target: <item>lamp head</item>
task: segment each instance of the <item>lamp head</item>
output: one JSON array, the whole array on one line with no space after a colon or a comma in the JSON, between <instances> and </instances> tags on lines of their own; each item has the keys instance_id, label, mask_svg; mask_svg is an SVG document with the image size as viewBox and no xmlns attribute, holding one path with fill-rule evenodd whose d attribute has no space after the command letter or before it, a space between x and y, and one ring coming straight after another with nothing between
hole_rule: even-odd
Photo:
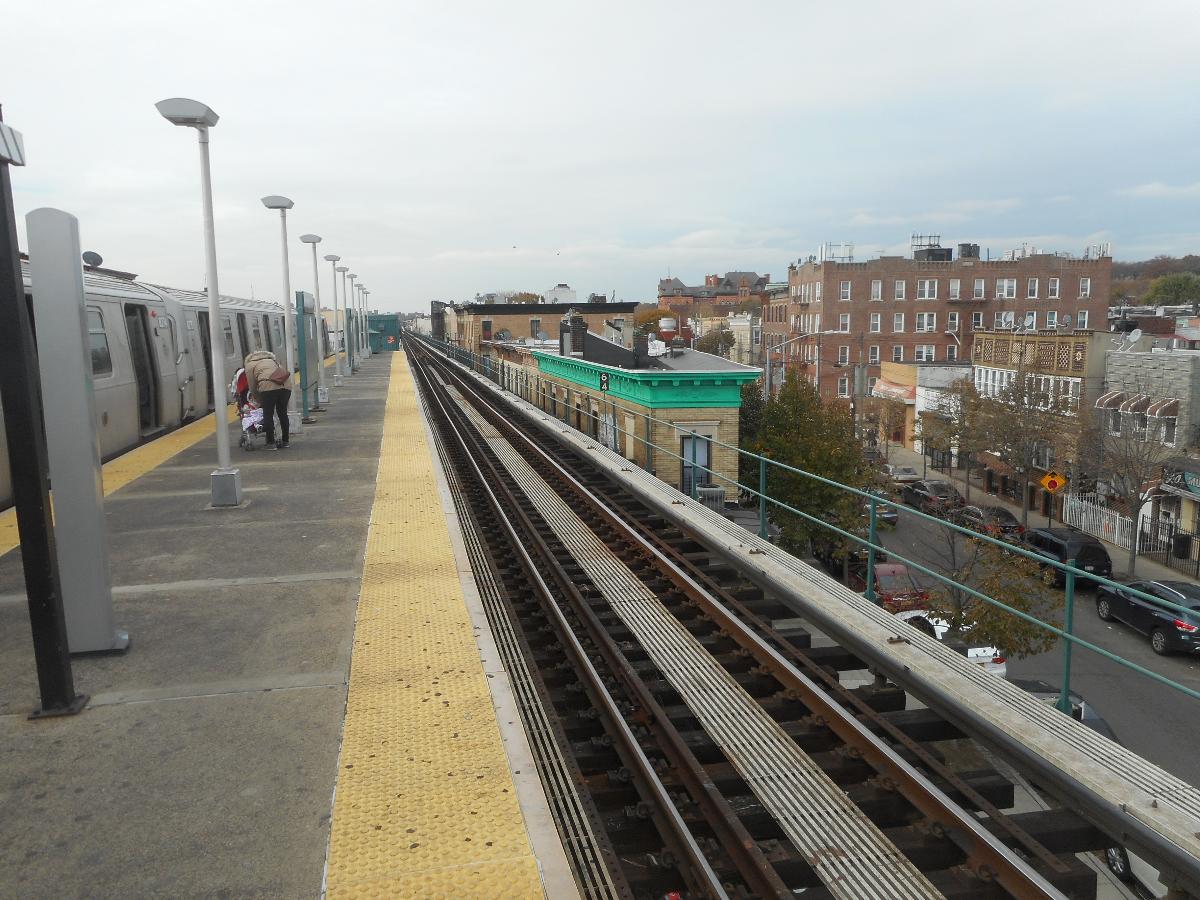
<instances>
[{"instance_id":1,"label":"lamp head","mask_svg":"<svg viewBox=\"0 0 1200 900\"><path fill-rule=\"evenodd\" d=\"M355 274L352 273L348 276L352 279L356 279L358 276Z\"/></svg>"},{"instance_id":2,"label":"lamp head","mask_svg":"<svg viewBox=\"0 0 1200 900\"><path fill-rule=\"evenodd\" d=\"M300 236L299 241L310 244L314 244L320 243L322 239L320 236L313 234L305 234Z\"/></svg>"},{"instance_id":3,"label":"lamp head","mask_svg":"<svg viewBox=\"0 0 1200 900\"><path fill-rule=\"evenodd\" d=\"M162 116L175 125L199 128L207 128L217 125L219 117L211 108L200 102L185 98L170 98L156 103L156 107Z\"/></svg>"},{"instance_id":4,"label":"lamp head","mask_svg":"<svg viewBox=\"0 0 1200 900\"><path fill-rule=\"evenodd\" d=\"M341 257L335 254L328 254L323 257L325 261L335 262L339 261Z\"/></svg>"},{"instance_id":5,"label":"lamp head","mask_svg":"<svg viewBox=\"0 0 1200 900\"><path fill-rule=\"evenodd\" d=\"M344 273L348 272L348 267L342 266L338 266L335 270L340 273Z\"/></svg>"},{"instance_id":6,"label":"lamp head","mask_svg":"<svg viewBox=\"0 0 1200 900\"><path fill-rule=\"evenodd\" d=\"M266 208L285 210L293 208L294 204L289 198L279 195L271 195L266 197L263 197L261 201Z\"/></svg>"}]
</instances>

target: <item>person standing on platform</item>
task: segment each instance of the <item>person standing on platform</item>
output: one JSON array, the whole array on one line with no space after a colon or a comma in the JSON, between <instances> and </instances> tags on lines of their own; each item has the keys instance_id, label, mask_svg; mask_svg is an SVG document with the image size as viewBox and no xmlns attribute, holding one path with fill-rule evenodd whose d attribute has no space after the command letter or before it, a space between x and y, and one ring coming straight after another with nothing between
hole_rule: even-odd
<instances>
[{"instance_id":1,"label":"person standing on platform","mask_svg":"<svg viewBox=\"0 0 1200 900\"><path fill-rule=\"evenodd\" d=\"M290 396L290 373L280 365L275 356L268 350L258 350L246 356L244 366L252 391L259 400L263 413L263 422L267 444L274 444L276 451L289 446L289 425L287 408ZM275 419L277 415L280 424L281 440L275 439Z\"/></svg>"}]
</instances>

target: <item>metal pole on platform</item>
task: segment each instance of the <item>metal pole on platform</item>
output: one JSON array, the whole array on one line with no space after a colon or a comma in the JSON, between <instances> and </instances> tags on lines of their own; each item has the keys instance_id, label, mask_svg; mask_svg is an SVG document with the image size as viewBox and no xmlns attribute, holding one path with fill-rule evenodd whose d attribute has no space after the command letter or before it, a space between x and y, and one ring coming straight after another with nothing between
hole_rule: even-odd
<instances>
[{"instance_id":1,"label":"metal pole on platform","mask_svg":"<svg viewBox=\"0 0 1200 900\"><path fill-rule=\"evenodd\" d=\"M341 386L344 379L343 352L345 341L345 333L339 312L339 306L337 284L337 262L342 258L335 254L326 254L323 259L331 263L334 321L334 347L335 363L334 386ZM343 345L343 349L339 349L339 343Z\"/></svg>"},{"instance_id":2,"label":"metal pole on platform","mask_svg":"<svg viewBox=\"0 0 1200 900\"><path fill-rule=\"evenodd\" d=\"M323 318L321 306L317 252L317 244L321 242L322 238L314 234L305 234L300 237L301 241L311 245L312 251L314 285L315 319L316 326L314 339L317 344L317 381L318 385L317 404L310 407L311 411L322 411L321 404L329 402L329 395L325 377L324 350L321 339L320 323Z\"/></svg>"},{"instance_id":3,"label":"metal pole on platform","mask_svg":"<svg viewBox=\"0 0 1200 900\"><path fill-rule=\"evenodd\" d=\"M342 333L342 342L344 351L349 355L349 343L350 339L349 330L349 320L350 296L347 290L347 274L350 269L346 266L338 266L336 270L342 277L343 318ZM347 367L349 374L352 374L354 370L352 359Z\"/></svg>"},{"instance_id":4,"label":"metal pole on platform","mask_svg":"<svg viewBox=\"0 0 1200 900\"><path fill-rule=\"evenodd\" d=\"M43 433L37 355L22 278L11 186L10 166L26 165L21 133L4 125L0 116L0 390L21 553L41 705L32 713L31 718L75 714L85 706L88 697L75 692L61 591L48 486L48 457Z\"/></svg>"},{"instance_id":5,"label":"metal pole on platform","mask_svg":"<svg viewBox=\"0 0 1200 900\"><path fill-rule=\"evenodd\" d=\"M304 297L302 292L297 292L295 299L295 307L297 346L297 351L299 359L299 391L301 396L302 418L306 421L311 421L309 416L308 389L309 385L307 367L307 343L306 338Z\"/></svg>"},{"instance_id":6,"label":"metal pole on platform","mask_svg":"<svg viewBox=\"0 0 1200 900\"><path fill-rule=\"evenodd\" d=\"M350 341L350 333L348 324L344 324L343 329L345 336L344 341L346 345L347 356L352 368L353 358L353 353ZM355 280L358 276L353 273L349 273L348 277L350 281L350 294L354 294L356 289ZM345 293L345 287L343 284L344 301L343 308L348 310L348 299L350 295Z\"/></svg>"},{"instance_id":7,"label":"metal pole on platform","mask_svg":"<svg viewBox=\"0 0 1200 900\"><path fill-rule=\"evenodd\" d=\"M363 350L365 358L369 358L374 354L369 342L370 329L369 324L368 300L370 292L360 286L361 296L362 320L361 326Z\"/></svg>"},{"instance_id":8,"label":"metal pole on platform","mask_svg":"<svg viewBox=\"0 0 1200 900\"><path fill-rule=\"evenodd\" d=\"M225 360L221 349L224 345L220 307L209 152L209 129L217 123L218 115L204 104L186 98L171 98L155 104L160 114L174 125L193 128L197 131L201 161L202 202L204 225L211 362L210 368L213 390L218 467L210 476L212 503L213 507L232 507L241 505L242 494L239 470L231 466L230 443L226 413L229 389L224 366Z\"/></svg>"},{"instance_id":9,"label":"metal pole on platform","mask_svg":"<svg viewBox=\"0 0 1200 900\"><path fill-rule=\"evenodd\" d=\"M285 334L285 365L289 373L296 372L296 333L291 313L288 308L291 297L289 255L287 239L286 211L294 206L293 201L280 195L272 195L262 198L262 202L267 209L278 209L280 214L282 261L283 298ZM296 390L292 389L289 394L287 414L289 418L289 431L294 434L302 433L304 415L297 412Z\"/></svg>"}]
</instances>

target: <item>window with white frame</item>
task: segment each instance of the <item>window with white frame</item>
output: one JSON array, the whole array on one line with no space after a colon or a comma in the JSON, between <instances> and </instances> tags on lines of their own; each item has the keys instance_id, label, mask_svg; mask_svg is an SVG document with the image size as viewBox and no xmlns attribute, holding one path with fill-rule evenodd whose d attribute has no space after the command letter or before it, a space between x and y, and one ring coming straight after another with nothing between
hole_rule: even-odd
<instances>
[{"instance_id":1,"label":"window with white frame","mask_svg":"<svg viewBox=\"0 0 1200 900\"><path fill-rule=\"evenodd\" d=\"M894 280L894 299L902 301L906 299L906 282L901 279Z\"/></svg>"},{"instance_id":2,"label":"window with white frame","mask_svg":"<svg viewBox=\"0 0 1200 900\"><path fill-rule=\"evenodd\" d=\"M974 279L973 294L973 299L984 299L985 295L985 279L981 278Z\"/></svg>"},{"instance_id":3,"label":"window with white frame","mask_svg":"<svg viewBox=\"0 0 1200 900\"><path fill-rule=\"evenodd\" d=\"M838 331L848 333L850 330L850 314L844 313L839 315Z\"/></svg>"},{"instance_id":4,"label":"window with white frame","mask_svg":"<svg viewBox=\"0 0 1200 900\"><path fill-rule=\"evenodd\" d=\"M1012 311L997 311L994 315L994 327L997 329L1005 329L1014 327L1015 313Z\"/></svg>"},{"instance_id":5,"label":"window with white frame","mask_svg":"<svg viewBox=\"0 0 1200 900\"><path fill-rule=\"evenodd\" d=\"M881 313L871 313L869 320L869 333L879 333L881 330Z\"/></svg>"},{"instance_id":6,"label":"window with white frame","mask_svg":"<svg viewBox=\"0 0 1200 900\"><path fill-rule=\"evenodd\" d=\"M1059 299L1060 295L1060 279L1057 277L1050 277L1048 280L1048 299Z\"/></svg>"},{"instance_id":7,"label":"window with white frame","mask_svg":"<svg viewBox=\"0 0 1200 900\"><path fill-rule=\"evenodd\" d=\"M1163 417L1159 422L1159 436L1162 443L1169 446L1174 446L1176 441L1177 421L1177 417Z\"/></svg>"},{"instance_id":8,"label":"window with white frame","mask_svg":"<svg viewBox=\"0 0 1200 900\"><path fill-rule=\"evenodd\" d=\"M892 345L892 361L897 362L903 362L904 358L904 349L903 345Z\"/></svg>"},{"instance_id":9,"label":"window with white frame","mask_svg":"<svg viewBox=\"0 0 1200 900\"><path fill-rule=\"evenodd\" d=\"M920 333L936 331L936 313L916 313L916 332Z\"/></svg>"},{"instance_id":10,"label":"window with white frame","mask_svg":"<svg viewBox=\"0 0 1200 900\"><path fill-rule=\"evenodd\" d=\"M871 364L878 364L880 361L880 349L879 345L871 345L868 350L868 362Z\"/></svg>"},{"instance_id":11,"label":"window with white frame","mask_svg":"<svg viewBox=\"0 0 1200 900\"><path fill-rule=\"evenodd\" d=\"M839 378L837 387L838 397L842 398L849 397L849 378L844 376Z\"/></svg>"},{"instance_id":12,"label":"window with white frame","mask_svg":"<svg viewBox=\"0 0 1200 900\"><path fill-rule=\"evenodd\" d=\"M1119 408L1113 407L1108 410L1107 421L1107 425L1109 433L1115 436L1120 436L1122 432L1122 414Z\"/></svg>"},{"instance_id":13,"label":"window with white frame","mask_svg":"<svg viewBox=\"0 0 1200 900\"><path fill-rule=\"evenodd\" d=\"M946 348L945 360L949 362L958 360L958 346L954 344L949 344Z\"/></svg>"},{"instance_id":14,"label":"window with white frame","mask_svg":"<svg viewBox=\"0 0 1200 900\"><path fill-rule=\"evenodd\" d=\"M850 349L849 345L840 345L838 348L838 365L847 365L849 361L849 355Z\"/></svg>"},{"instance_id":15,"label":"window with white frame","mask_svg":"<svg viewBox=\"0 0 1200 900\"><path fill-rule=\"evenodd\" d=\"M1081 277L1079 284L1079 298L1090 298L1091 294L1091 281L1090 277Z\"/></svg>"},{"instance_id":16,"label":"window with white frame","mask_svg":"<svg viewBox=\"0 0 1200 900\"><path fill-rule=\"evenodd\" d=\"M1039 279L1035 277L1029 277L1027 280L1027 299L1038 299Z\"/></svg>"},{"instance_id":17,"label":"window with white frame","mask_svg":"<svg viewBox=\"0 0 1200 900\"><path fill-rule=\"evenodd\" d=\"M915 349L915 353L914 357L917 362L930 362L935 361L935 345L917 345Z\"/></svg>"},{"instance_id":18,"label":"window with white frame","mask_svg":"<svg viewBox=\"0 0 1200 900\"><path fill-rule=\"evenodd\" d=\"M949 300L956 300L960 299L960 279L956 278L949 279Z\"/></svg>"},{"instance_id":19,"label":"window with white frame","mask_svg":"<svg viewBox=\"0 0 1200 900\"><path fill-rule=\"evenodd\" d=\"M870 301L882 301L882 281L877 279L871 281L871 290Z\"/></svg>"},{"instance_id":20,"label":"window with white frame","mask_svg":"<svg viewBox=\"0 0 1200 900\"><path fill-rule=\"evenodd\" d=\"M974 329L983 327L984 319L984 314L980 311L976 311L971 314L972 318L971 319L972 328Z\"/></svg>"},{"instance_id":21,"label":"window with white frame","mask_svg":"<svg viewBox=\"0 0 1200 900\"><path fill-rule=\"evenodd\" d=\"M1014 299L1016 296L1016 278L997 278L995 282L995 295L997 299Z\"/></svg>"},{"instance_id":22,"label":"window with white frame","mask_svg":"<svg viewBox=\"0 0 1200 900\"><path fill-rule=\"evenodd\" d=\"M879 378L873 376L868 379L868 394L874 393L873 392L876 384Z\"/></svg>"},{"instance_id":23,"label":"window with white frame","mask_svg":"<svg viewBox=\"0 0 1200 900\"><path fill-rule=\"evenodd\" d=\"M1081 329L1088 329L1089 312L1086 310L1081 310L1077 312L1076 323L1076 328Z\"/></svg>"},{"instance_id":24,"label":"window with white frame","mask_svg":"<svg viewBox=\"0 0 1200 900\"><path fill-rule=\"evenodd\" d=\"M905 317L904 313L895 313L893 317L893 333L903 333L905 330Z\"/></svg>"},{"instance_id":25,"label":"window with white frame","mask_svg":"<svg viewBox=\"0 0 1200 900\"><path fill-rule=\"evenodd\" d=\"M847 301L851 300L851 282L848 280L841 280L839 287L839 301Z\"/></svg>"},{"instance_id":26,"label":"window with white frame","mask_svg":"<svg viewBox=\"0 0 1200 900\"><path fill-rule=\"evenodd\" d=\"M937 279L917 279L917 300L930 300L937 299Z\"/></svg>"},{"instance_id":27,"label":"window with white frame","mask_svg":"<svg viewBox=\"0 0 1200 900\"><path fill-rule=\"evenodd\" d=\"M1047 328L1056 328L1058 324L1058 314L1056 310L1047 310L1045 313L1045 323Z\"/></svg>"},{"instance_id":28,"label":"window with white frame","mask_svg":"<svg viewBox=\"0 0 1200 900\"><path fill-rule=\"evenodd\" d=\"M953 333L957 333L959 329L959 313L956 311L952 311L947 313L947 331Z\"/></svg>"},{"instance_id":29,"label":"window with white frame","mask_svg":"<svg viewBox=\"0 0 1200 900\"><path fill-rule=\"evenodd\" d=\"M814 297L815 301L822 301L822 292L823 282L815 282L815 295Z\"/></svg>"}]
</instances>

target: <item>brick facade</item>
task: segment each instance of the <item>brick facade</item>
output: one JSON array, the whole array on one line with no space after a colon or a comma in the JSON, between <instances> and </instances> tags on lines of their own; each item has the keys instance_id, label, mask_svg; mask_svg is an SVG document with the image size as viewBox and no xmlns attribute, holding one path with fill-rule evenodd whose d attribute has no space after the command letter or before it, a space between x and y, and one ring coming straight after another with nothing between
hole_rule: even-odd
<instances>
[{"instance_id":1,"label":"brick facade","mask_svg":"<svg viewBox=\"0 0 1200 900\"><path fill-rule=\"evenodd\" d=\"M1035 329L1053 328L1070 320L1070 326L1106 330L1112 261L1109 257L1080 259L1048 254L1036 254L1009 260L985 260L969 257L943 261L886 256L864 262L808 261L789 267L788 296L770 298L764 318L764 337L774 347L796 335L824 331L838 332L800 340L772 355L779 377L782 364L796 368L813 381L819 380L822 396L836 397L839 377L850 374L842 368L867 362L869 379L878 377L880 361L948 361L969 359L973 329L1024 326L1029 314Z\"/></svg>"},{"instance_id":2,"label":"brick facade","mask_svg":"<svg viewBox=\"0 0 1200 900\"><path fill-rule=\"evenodd\" d=\"M534 324L552 340L558 340L559 324L565 314L573 310L582 314L589 330L595 333L604 333L606 320L622 320L631 324L638 304L633 302L617 303L505 304L466 304L454 307L453 316L447 317L445 309L441 311L446 323L448 341L476 353L481 351L481 342L499 339L501 332L507 332L510 340L537 338L533 332ZM623 334L631 334L631 329L625 327Z\"/></svg>"}]
</instances>

